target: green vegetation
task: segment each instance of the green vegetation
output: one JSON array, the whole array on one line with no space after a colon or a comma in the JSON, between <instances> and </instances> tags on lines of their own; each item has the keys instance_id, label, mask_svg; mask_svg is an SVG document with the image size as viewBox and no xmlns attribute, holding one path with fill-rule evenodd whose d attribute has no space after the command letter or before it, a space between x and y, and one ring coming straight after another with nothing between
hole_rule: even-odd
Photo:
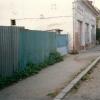
<instances>
[{"instance_id":1,"label":"green vegetation","mask_svg":"<svg viewBox=\"0 0 100 100\"><path fill-rule=\"evenodd\" d=\"M63 60L63 57L57 52L53 52L52 54L51 52L47 60L46 61L47 65L52 65Z\"/></svg>"},{"instance_id":2,"label":"green vegetation","mask_svg":"<svg viewBox=\"0 0 100 100\"><path fill-rule=\"evenodd\" d=\"M42 63L40 64L36 64L30 63L32 62L27 63L26 68L20 71L21 70L16 71L13 75L14 76L8 77L4 77L0 76L0 89L4 89L3 88L12 84L19 81L20 80L24 79L28 77L39 73L39 71L40 71L44 68L49 67L47 66L52 65L63 60L63 57L57 52L52 52L54 53L50 53L49 57Z\"/></svg>"}]
</instances>

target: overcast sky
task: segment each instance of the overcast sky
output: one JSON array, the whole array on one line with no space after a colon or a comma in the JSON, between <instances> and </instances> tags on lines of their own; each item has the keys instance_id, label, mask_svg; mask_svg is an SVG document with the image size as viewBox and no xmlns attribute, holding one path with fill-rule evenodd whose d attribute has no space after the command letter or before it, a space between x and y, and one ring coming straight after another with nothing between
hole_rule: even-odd
<instances>
[{"instance_id":1,"label":"overcast sky","mask_svg":"<svg viewBox=\"0 0 100 100\"><path fill-rule=\"evenodd\" d=\"M100 0L93 0L91 1L95 1L96 8L97 6L100 10Z\"/></svg>"}]
</instances>

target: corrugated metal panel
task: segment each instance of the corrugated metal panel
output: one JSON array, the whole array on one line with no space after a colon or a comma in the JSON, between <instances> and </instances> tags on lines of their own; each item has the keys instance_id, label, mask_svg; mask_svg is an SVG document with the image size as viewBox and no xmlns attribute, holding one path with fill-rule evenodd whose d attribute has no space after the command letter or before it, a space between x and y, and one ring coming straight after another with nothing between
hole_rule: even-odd
<instances>
[{"instance_id":1,"label":"corrugated metal panel","mask_svg":"<svg viewBox=\"0 0 100 100\"><path fill-rule=\"evenodd\" d=\"M48 57L49 53L56 50L56 34L54 33L49 32L35 31L27 30L23 28L15 27L6 27L0 26L0 75L6 76L10 76L11 75L18 69L22 69L27 66L25 65L30 62L37 63L39 63L43 61Z\"/></svg>"},{"instance_id":2,"label":"corrugated metal panel","mask_svg":"<svg viewBox=\"0 0 100 100\"><path fill-rule=\"evenodd\" d=\"M49 55L49 53L56 50L56 35L55 33L47 32L40 31L36 31L24 30L26 31L21 31L20 36L20 60L21 66L25 66L28 62L39 63L44 61Z\"/></svg>"},{"instance_id":3,"label":"corrugated metal panel","mask_svg":"<svg viewBox=\"0 0 100 100\"><path fill-rule=\"evenodd\" d=\"M4 75L5 76L11 75L14 71L16 71L17 68L18 70L18 39L19 35L18 37L19 33L18 35L19 31L19 28L15 27L5 27L1 26L0 29L0 74Z\"/></svg>"},{"instance_id":4,"label":"corrugated metal panel","mask_svg":"<svg viewBox=\"0 0 100 100\"><path fill-rule=\"evenodd\" d=\"M22 69L26 67L26 64L30 62L35 63L40 63L44 61L47 58L51 52L58 50L61 54L65 54L65 50L67 53L68 47L68 35L57 35L57 34L52 32L38 31L27 30L23 28L17 27L8 27L0 26L0 75L6 76L10 76L11 75L18 69L22 70Z\"/></svg>"}]
</instances>

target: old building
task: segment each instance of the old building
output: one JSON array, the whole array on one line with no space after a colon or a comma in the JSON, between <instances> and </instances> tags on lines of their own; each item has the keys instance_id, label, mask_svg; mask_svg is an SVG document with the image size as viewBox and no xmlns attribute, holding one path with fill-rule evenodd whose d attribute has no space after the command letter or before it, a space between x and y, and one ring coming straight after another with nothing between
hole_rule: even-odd
<instances>
[{"instance_id":1,"label":"old building","mask_svg":"<svg viewBox=\"0 0 100 100\"><path fill-rule=\"evenodd\" d=\"M74 41L73 39L74 43L74 49L80 51L78 50L85 49L94 45L95 45L96 41L96 17L98 14L97 10L96 10L92 4L92 2L87 0L78 0L74 2L74 11L73 15L74 19L73 27L74 31L73 29L74 37Z\"/></svg>"},{"instance_id":2,"label":"old building","mask_svg":"<svg viewBox=\"0 0 100 100\"><path fill-rule=\"evenodd\" d=\"M3 9L0 9L1 14L0 15L0 25L11 25L24 26L25 28L37 30L50 30L48 31L54 30L58 30L56 29L63 30L59 33L64 34L68 34L69 36L69 48L72 52L74 50L78 51L82 49L86 49L86 48L90 47L95 44L96 40L96 17L98 13L90 1L86 0L43 0L45 1L36 0L35 2L31 0L26 1L22 2L24 0L18 0L16 4L16 1L11 0L8 2L0 2L0 7ZM27 5L28 3L29 5L29 6Z\"/></svg>"}]
</instances>

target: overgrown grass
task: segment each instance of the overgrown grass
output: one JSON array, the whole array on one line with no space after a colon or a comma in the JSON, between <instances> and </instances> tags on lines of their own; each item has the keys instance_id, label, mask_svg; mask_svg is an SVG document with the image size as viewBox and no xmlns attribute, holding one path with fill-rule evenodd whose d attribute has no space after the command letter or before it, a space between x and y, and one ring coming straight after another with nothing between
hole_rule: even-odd
<instances>
[{"instance_id":1,"label":"overgrown grass","mask_svg":"<svg viewBox=\"0 0 100 100\"><path fill-rule=\"evenodd\" d=\"M39 71L40 71L45 68L49 66L50 65L52 65L63 60L63 57L57 52L53 52L51 53L50 53L49 57L42 63L38 64L34 64L30 62L28 64L27 62L26 68L20 71L21 70L16 71L13 75L13 76L8 77L4 77L0 76L0 89L4 89L3 88L8 86L14 83L19 81L20 80L24 79L28 77L39 73Z\"/></svg>"},{"instance_id":2,"label":"overgrown grass","mask_svg":"<svg viewBox=\"0 0 100 100\"><path fill-rule=\"evenodd\" d=\"M46 61L47 66L48 65L52 65L63 60L63 57L59 54L61 53L55 52L51 53L50 54L47 60Z\"/></svg>"}]
</instances>

